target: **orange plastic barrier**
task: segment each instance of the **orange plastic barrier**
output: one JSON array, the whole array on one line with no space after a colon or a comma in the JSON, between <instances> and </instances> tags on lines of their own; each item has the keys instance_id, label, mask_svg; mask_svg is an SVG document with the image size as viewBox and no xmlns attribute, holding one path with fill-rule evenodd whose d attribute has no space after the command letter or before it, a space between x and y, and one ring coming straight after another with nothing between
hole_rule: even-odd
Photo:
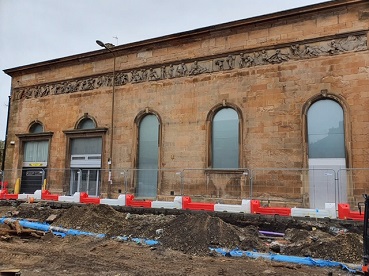
<instances>
[{"instance_id":1,"label":"orange plastic barrier","mask_svg":"<svg viewBox=\"0 0 369 276\"><path fill-rule=\"evenodd\" d=\"M185 210L197 210L210 211L214 211L214 207L215 203L206 203L192 202L191 198L188 196L184 196L182 199L182 203L184 211Z\"/></svg>"},{"instance_id":2,"label":"orange plastic barrier","mask_svg":"<svg viewBox=\"0 0 369 276\"><path fill-rule=\"evenodd\" d=\"M87 193L85 192L81 192L80 195L80 201L81 203L92 204L100 204L100 198L96 197L89 197Z\"/></svg>"},{"instance_id":3,"label":"orange plastic barrier","mask_svg":"<svg viewBox=\"0 0 369 276\"><path fill-rule=\"evenodd\" d=\"M7 181L3 182L0 181L0 189L2 186L3 190L4 190L8 188L8 182Z\"/></svg>"},{"instance_id":4,"label":"orange plastic barrier","mask_svg":"<svg viewBox=\"0 0 369 276\"><path fill-rule=\"evenodd\" d=\"M41 195L41 199L45 200L58 201L59 197L59 195L57 194L52 194L47 190L42 190Z\"/></svg>"},{"instance_id":5,"label":"orange plastic barrier","mask_svg":"<svg viewBox=\"0 0 369 276\"><path fill-rule=\"evenodd\" d=\"M363 221L364 219L364 214L357 211L351 211L350 209L350 205L348 204L338 204L338 217L339 219L356 220Z\"/></svg>"},{"instance_id":6,"label":"orange plastic barrier","mask_svg":"<svg viewBox=\"0 0 369 276\"><path fill-rule=\"evenodd\" d=\"M7 189L3 189L1 190L0 191L0 199L5 199L5 195L8 193Z\"/></svg>"},{"instance_id":7,"label":"orange plastic barrier","mask_svg":"<svg viewBox=\"0 0 369 276\"><path fill-rule=\"evenodd\" d=\"M283 207L261 207L260 205L260 201L258 200L251 200L251 213L256 214L271 215L290 216L291 214L291 208Z\"/></svg>"},{"instance_id":8,"label":"orange plastic barrier","mask_svg":"<svg viewBox=\"0 0 369 276\"><path fill-rule=\"evenodd\" d=\"M144 200L138 201L140 200L134 200L134 195L130 194L129 194L127 195L126 196L126 206L137 207L147 208L151 208L152 204L152 201L148 200Z\"/></svg>"},{"instance_id":9,"label":"orange plastic barrier","mask_svg":"<svg viewBox=\"0 0 369 276\"><path fill-rule=\"evenodd\" d=\"M18 198L18 194L9 194L7 189L2 189L4 190L0 190L0 199L13 200L17 200Z\"/></svg>"}]
</instances>

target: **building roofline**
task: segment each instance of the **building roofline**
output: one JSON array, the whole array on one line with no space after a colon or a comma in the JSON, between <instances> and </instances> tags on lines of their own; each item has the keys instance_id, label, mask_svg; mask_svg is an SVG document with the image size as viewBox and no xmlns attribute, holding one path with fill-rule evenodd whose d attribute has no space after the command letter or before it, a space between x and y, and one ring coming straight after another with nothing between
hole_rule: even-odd
<instances>
[{"instance_id":1,"label":"building roofline","mask_svg":"<svg viewBox=\"0 0 369 276\"><path fill-rule=\"evenodd\" d=\"M114 52L129 50L134 48L148 46L171 41L188 38L220 31L237 27L263 23L265 22L278 20L298 15L302 15L315 12L322 11L333 8L360 3L364 3L368 0L333 0L325 2L287 10L269 14L256 16L249 18L218 24L191 30L143 40L116 46L110 50ZM19 71L41 69L44 67L60 64L84 60L108 54L106 50L102 49L100 50L92 51L74 55L63 57L26 65L16 67L3 70L3 71L10 76Z\"/></svg>"}]
</instances>

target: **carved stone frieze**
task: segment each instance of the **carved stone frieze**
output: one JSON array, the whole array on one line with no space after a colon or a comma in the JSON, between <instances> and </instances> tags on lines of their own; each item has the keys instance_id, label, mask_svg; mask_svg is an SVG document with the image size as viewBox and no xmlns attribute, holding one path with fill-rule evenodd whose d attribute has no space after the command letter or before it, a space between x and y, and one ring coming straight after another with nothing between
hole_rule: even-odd
<instances>
[{"instance_id":1,"label":"carved stone frieze","mask_svg":"<svg viewBox=\"0 0 369 276\"><path fill-rule=\"evenodd\" d=\"M195 60L187 62L180 62L176 64L159 65L148 68L135 68L128 71L119 71L115 73L114 85L121 86L131 83L131 84L190 76L196 76L201 74L253 67L257 66L283 63L292 60L306 59L329 55L336 55L347 52L368 50L367 37L364 33L361 35L350 35L343 38L307 43L297 43L286 46L273 49L267 49L229 54L215 58L210 58L201 61ZM102 87L111 87L113 84L113 73L76 80L66 80L61 82L39 85L31 87L17 88L13 90L14 100L46 97L50 95L55 95L87 91L101 88Z\"/></svg>"}]
</instances>

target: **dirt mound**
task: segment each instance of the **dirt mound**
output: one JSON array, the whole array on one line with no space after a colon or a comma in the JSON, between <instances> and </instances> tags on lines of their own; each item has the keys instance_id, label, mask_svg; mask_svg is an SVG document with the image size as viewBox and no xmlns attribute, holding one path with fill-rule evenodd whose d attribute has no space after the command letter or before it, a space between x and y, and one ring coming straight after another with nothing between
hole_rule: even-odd
<instances>
[{"instance_id":1,"label":"dirt mound","mask_svg":"<svg viewBox=\"0 0 369 276\"><path fill-rule=\"evenodd\" d=\"M115 233L120 232L121 227L120 222L125 220L125 214L118 212L111 207L106 205L95 205L91 206L87 205L83 205L81 206L73 206L68 209L58 218L53 222L53 226L58 226L66 228L71 228L97 233L104 233L111 232Z\"/></svg>"},{"instance_id":2,"label":"dirt mound","mask_svg":"<svg viewBox=\"0 0 369 276\"><path fill-rule=\"evenodd\" d=\"M362 238L359 234L353 233L343 233L333 236L327 233L319 231L312 231L310 232L305 230L289 229L286 233L286 238L293 243L283 249L282 253L286 255L307 256L315 258L318 258L346 263L361 263L362 259L363 249Z\"/></svg>"},{"instance_id":3,"label":"dirt mound","mask_svg":"<svg viewBox=\"0 0 369 276\"><path fill-rule=\"evenodd\" d=\"M14 210L9 214L6 215L16 217L33 220L37 220L41 222L45 222L48 217L52 214L54 214L58 213L58 211L62 212L62 210L57 210L53 209L48 206L44 206L41 204L32 204L22 203Z\"/></svg>"},{"instance_id":4,"label":"dirt mound","mask_svg":"<svg viewBox=\"0 0 369 276\"><path fill-rule=\"evenodd\" d=\"M168 247L174 250L179 250L185 253L201 255L209 254L209 247L222 247L232 249L236 247L240 247L245 250L250 249L259 249L264 248L264 245L258 241L257 230L253 228L241 230L236 227L225 222L217 217L213 217L205 213L201 213L197 214L182 214L174 219L164 227L162 236L159 239L164 247Z\"/></svg>"},{"instance_id":5,"label":"dirt mound","mask_svg":"<svg viewBox=\"0 0 369 276\"><path fill-rule=\"evenodd\" d=\"M141 238L150 238L155 237L157 229L162 225L173 218L172 216L154 215L139 215L120 212L107 205L84 205L80 206L73 206L65 211L58 219L53 222L53 226L58 226L66 228L72 228L95 233L100 233L105 234L109 237L114 236L129 236Z\"/></svg>"}]
</instances>

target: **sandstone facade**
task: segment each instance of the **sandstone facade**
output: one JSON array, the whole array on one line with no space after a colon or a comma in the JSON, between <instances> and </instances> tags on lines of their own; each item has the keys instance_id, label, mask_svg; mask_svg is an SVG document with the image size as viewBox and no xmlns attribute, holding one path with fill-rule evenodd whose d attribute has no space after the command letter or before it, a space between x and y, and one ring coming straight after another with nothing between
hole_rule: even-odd
<instances>
[{"instance_id":1,"label":"sandstone facade","mask_svg":"<svg viewBox=\"0 0 369 276\"><path fill-rule=\"evenodd\" d=\"M369 2L362 0L339 0L288 11L238 21L115 47L5 70L12 78L12 96L6 153L5 170L20 170L12 175L12 182L23 168L24 142L46 139L49 143L47 180L52 191L68 193L70 176L61 171L70 168L70 139L88 137L102 137L101 170L113 169L112 185L107 180L108 176L102 175L99 190L104 195L113 196L127 187L133 193L137 185L133 171L122 181L120 171L138 168L139 123L148 114L154 114L159 121L158 156L158 168L163 171L158 176L159 195L180 194L179 177L174 173L187 168L200 169L192 174L187 171L182 183L189 194L204 194L203 190L206 185L207 196L239 198L249 194L250 184L254 185L253 196L291 199L304 205L308 204L310 189L308 168L309 163L306 114L313 103L322 99L330 99L340 104L344 112L346 168L368 168L369 130L369 53L368 49L369 25ZM215 113L223 107L233 108L239 116L239 170L225 171L207 171L211 176L206 183L205 170L212 168L211 125ZM365 190L365 173L347 182L347 200L356 201ZM291 169L289 174L274 172L273 177L265 172L252 181L245 169L261 168ZM89 117L97 126L92 130L78 130L78 123ZM35 122L43 126L43 133L30 133L30 129ZM107 165L111 154L112 165ZM112 80L115 73L115 86ZM301 170L296 174L293 169Z\"/></svg>"}]
</instances>

